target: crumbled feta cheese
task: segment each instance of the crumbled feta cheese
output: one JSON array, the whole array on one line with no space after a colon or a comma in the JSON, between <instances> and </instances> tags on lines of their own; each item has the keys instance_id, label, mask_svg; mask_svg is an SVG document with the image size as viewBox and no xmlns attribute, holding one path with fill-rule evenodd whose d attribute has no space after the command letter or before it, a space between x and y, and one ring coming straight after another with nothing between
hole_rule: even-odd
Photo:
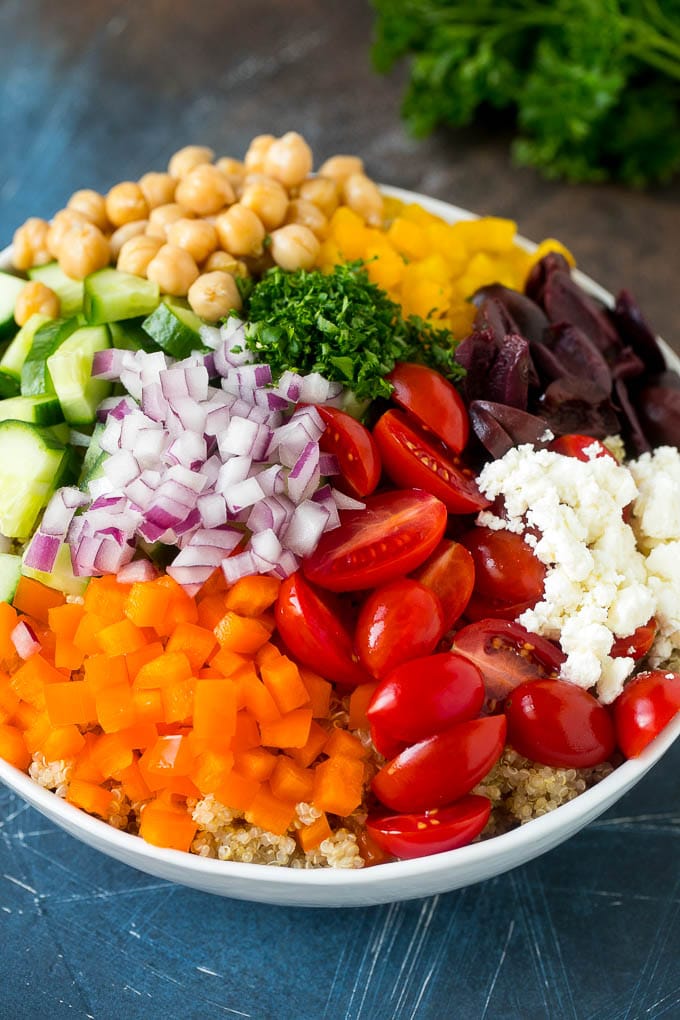
<instances>
[{"instance_id":1,"label":"crumbled feta cheese","mask_svg":"<svg viewBox=\"0 0 680 1020\"><path fill-rule=\"evenodd\" d=\"M609 457L595 457L585 461L525 445L512 449L504 457L484 467L479 479L479 487L489 499L503 498L505 517L486 511L478 516L478 524L522 533L547 570L542 601L517 618L527 629L559 642L567 657L562 669L562 677L585 688L595 687L602 702L609 703L617 697L635 664L631 657L614 658L609 654L615 638L628 636L648 622L656 607L656 597L648 584L645 558L637 548L635 534L623 518L623 510L637 497L637 488L632 473Z\"/></svg>"}]
</instances>

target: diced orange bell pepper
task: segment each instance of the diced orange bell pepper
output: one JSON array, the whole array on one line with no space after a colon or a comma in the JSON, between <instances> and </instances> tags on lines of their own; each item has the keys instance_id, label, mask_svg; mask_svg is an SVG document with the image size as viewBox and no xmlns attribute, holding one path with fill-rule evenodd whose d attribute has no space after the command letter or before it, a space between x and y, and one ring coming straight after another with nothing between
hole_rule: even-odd
<instances>
[{"instance_id":1,"label":"diced orange bell pepper","mask_svg":"<svg viewBox=\"0 0 680 1020\"><path fill-rule=\"evenodd\" d=\"M226 807L236 811L245 811L251 804L260 788L260 783L255 779L241 775L233 769L222 781L214 793L217 800Z\"/></svg>"},{"instance_id":2,"label":"diced orange bell pepper","mask_svg":"<svg viewBox=\"0 0 680 1020\"><path fill-rule=\"evenodd\" d=\"M160 641L153 641L135 651L125 655L125 659L130 680L134 681L140 669L147 663L163 654L164 648Z\"/></svg>"},{"instance_id":3,"label":"diced orange bell pepper","mask_svg":"<svg viewBox=\"0 0 680 1020\"><path fill-rule=\"evenodd\" d=\"M93 783L80 779L72 779L68 787L66 798L69 802L91 814L95 814L105 819L109 816L113 803L113 796L111 792Z\"/></svg>"},{"instance_id":4,"label":"diced orange bell pepper","mask_svg":"<svg viewBox=\"0 0 680 1020\"><path fill-rule=\"evenodd\" d=\"M85 614L82 618L76 629L73 639L74 645L78 648L86 655L93 655L101 652L101 648L99 644L99 634L106 625L106 621L99 617L92 614Z\"/></svg>"},{"instance_id":5,"label":"diced orange bell pepper","mask_svg":"<svg viewBox=\"0 0 680 1020\"><path fill-rule=\"evenodd\" d=\"M36 713L24 730L24 738L28 749L31 754L41 753L44 745L50 733L52 726L46 711L38 711L31 706L26 706ZM18 718L18 712L14 720Z\"/></svg>"},{"instance_id":6,"label":"diced orange bell pepper","mask_svg":"<svg viewBox=\"0 0 680 1020\"><path fill-rule=\"evenodd\" d=\"M15 609L47 624L49 609L61 605L65 602L65 597L62 593L47 587L39 582L22 575L19 581L13 600L13 604Z\"/></svg>"},{"instance_id":7,"label":"diced orange bell pepper","mask_svg":"<svg viewBox=\"0 0 680 1020\"><path fill-rule=\"evenodd\" d=\"M159 622L165 619L171 602L172 594L168 588L146 582L137 582L132 584L125 601L124 614L138 627L155 627Z\"/></svg>"},{"instance_id":8,"label":"diced orange bell pepper","mask_svg":"<svg viewBox=\"0 0 680 1020\"><path fill-rule=\"evenodd\" d=\"M161 699L163 707L163 723L180 723L190 720L193 710L196 678L191 677L187 679L170 681L161 688Z\"/></svg>"},{"instance_id":9,"label":"diced orange bell pepper","mask_svg":"<svg viewBox=\"0 0 680 1020\"><path fill-rule=\"evenodd\" d=\"M316 766L314 773L314 783L313 802L316 807L324 811L343 816L350 814L362 803L364 771L364 765L360 759L347 757L339 755L328 759Z\"/></svg>"},{"instance_id":10,"label":"diced orange bell pepper","mask_svg":"<svg viewBox=\"0 0 680 1020\"><path fill-rule=\"evenodd\" d=\"M292 823L295 817L295 804L280 800L268 789L266 785L262 785L246 810L245 817L248 822L276 835L283 835Z\"/></svg>"},{"instance_id":11,"label":"diced orange bell pepper","mask_svg":"<svg viewBox=\"0 0 680 1020\"><path fill-rule=\"evenodd\" d=\"M378 685L377 683L368 683L357 686L351 693L349 703L349 727L351 730L360 729L369 729L370 724L366 715L366 711L376 689Z\"/></svg>"},{"instance_id":12,"label":"diced orange bell pepper","mask_svg":"<svg viewBox=\"0 0 680 1020\"><path fill-rule=\"evenodd\" d=\"M99 724L105 733L113 733L131 727L137 720L130 685L126 682L104 686L97 691L95 696L96 714Z\"/></svg>"},{"instance_id":13,"label":"diced orange bell pepper","mask_svg":"<svg viewBox=\"0 0 680 1020\"><path fill-rule=\"evenodd\" d=\"M139 766L144 779L152 790L163 789L168 779L189 775L194 767L196 760L186 736L177 734L173 735L158 736L155 742L145 750L139 760Z\"/></svg>"},{"instance_id":14,"label":"diced orange bell pepper","mask_svg":"<svg viewBox=\"0 0 680 1020\"><path fill-rule=\"evenodd\" d=\"M132 701L135 724L148 723L156 724L164 721L164 709L160 689L154 688L142 688L132 690Z\"/></svg>"},{"instance_id":15,"label":"diced orange bell pepper","mask_svg":"<svg viewBox=\"0 0 680 1020\"><path fill-rule=\"evenodd\" d=\"M330 701L332 690L332 684L317 674L306 668L300 668L300 677L307 691L313 714L313 718L327 718L330 710Z\"/></svg>"},{"instance_id":16,"label":"diced orange bell pepper","mask_svg":"<svg viewBox=\"0 0 680 1020\"><path fill-rule=\"evenodd\" d=\"M118 732L103 735L98 738L90 750L90 764L102 777L107 779L113 775L130 766L134 759L133 750L122 734Z\"/></svg>"},{"instance_id":17,"label":"diced orange bell pepper","mask_svg":"<svg viewBox=\"0 0 680 1020\"><path fill-rule=\"evenodd\" d=\"M77 670L82 666L84 658L84 652L75 645L72 640L57 635L55 643L54 662L56 668L71 671Z\"/></svg>"},{"instance_id":18,"label":"diced orange bell pepper","mask_svg":"<svg viewBox=\"0 0 680 1020\"><path fill-rule=\"evenodd\" d=\"M84 737L76 725L68 725L59 727L53 727L42 744L40 750L47 761L69 760L75 757L85 745Z\"/></svg>"},{"instance_id":19,"label":"diced orange bell pepper","mask_svg":"<svg viewBox=\"0 0 680 1020\"><path fill-rule=\"evenodd\" d=\"M253 669L249 676L240 677L238 681L243 707L248 709L259 723L269 723L274 722L281 718L281 714L271 694L257 675Z\"/></svg>"},{"instance_id":20,"label":"diced orange bell pepper","mask_svg":"<svg viewBox=\"0 0 680 1020\"><path fill-rule=\"evenodd\" d=\"M212 630L217 625L224 615L226 610L224 593L219 594L214 594L198 600L197 609L198 623L201 627Z\"/></svg>"},{"instance_id":21,"label":"diced orange bell pepper","mask_svg":"<svg viewBox=\"0 0 680 1020\"><path fill-rule=\"evenodd\" d=\"M25 742L24 736L20 729L6 723L0 723L0 757L22 771L26 770L31 760L31 756Z\"/></svg>"},{"instance_id":22,"label":"diced orange bell pepper","mask_svg":"<svg viewBox=\"0 0 680 1020\"><path fill-rule=\"evenodd\" d=\"M84 597L84 608L87 613L96 615L111 623L123 620L126 602L130 589L130 585L120 584L113 575L98 578L93 578L88 585Z\"/></svg>"},{"instance_id":23,"label":"diced orange bell pepper","mask_svg":"<svg viewBox=\"0 0 680 1020\"><path fill-rule=\"evenodd\" d=\"M87 725L96 721L97 715L93 693L86 681L70 681L45 684L44 691L46 708L53 726L66 726L70 724Z\"/></svg>"},{"instance_id":24,"label":"diced orange bell pepper","mask_svg":"<svg viewBox=\"0 0 680 1020\"><path fill-rule=\"evenodd\" d=\"M65 604L53 607L48 610L48 621L50 629L58 636L72 641L85 612L84 605L79 603L63 603Z\"/></svg>"},{"instance_id":25,"label":"diced orange bell pepper","mask_svg":"<svg viewBox=\"0 0 680 1020\"><path fill-rule=\"evenodd\" d=\"M203 795L214 793L226 779L234 766L234 755L230 752L219 753L211 750L204 750L198 755L190 777Z\"/></svg>"},{"instance_id":26,"label":"diced orange bell pepper","mask_svg":"<svg viewBox=\"0 0 680 1020\"><path fill-rule=\"evenodd\" d=\"M11 688L9 675L0 672L0 723L8 723L15 713L20 703L19 697Z\"/></svg>"},{"instance_id":27,"label":"diced orange bell pepper","mask_svg":"<svg viewBox=\"0 0 680 1020\"><path fill-rule=\"evenodd\" d=\"M152 582L147 582L167 591L170 595L170 601L165 615L154 622L153 626L159 636L168 636L180 622L198 623L198 613L196 603L170 575L163 575Z\"/></svg>"},{"instance_id":28,"label":"diced orange bell pepper","mask_svg":"<svg viewBox=\"0 0 680 1020\"><path fill-rule=\"evenodd\" d=\"M83 669L85 680L95 694L108 687L128 686L129 681L126 657L121 655L109 656L102 654L94 654L86 657L83 664Z\"/></svg>"},{"instance_id":29,"label":"diced orange bell pepper","mask_svg":"<svg viewBox=\"0 0 680 1020\"><path fill-rule=\"evenodd\" d=\"M188 852L198 827L185 807L173 806L157 799L149 802L142 809L139 834L142 838L152 845Z\"/></svg>"},{"instance_id":30,"label":"diced orange bell pepper","mask_svg":"<svg viewBox=\"0 0 680 1020\"><path fill-rule=\"evenodd\" d=\"M326 814L322 813L319 818L316 819L308 825L298 830L297 835L298 841L302 850L306 853L318 847L326 839L330 837L331 831Z\"/></svg>"},{"instance_id":31,"label":"diced orange bell pepper","mask_svg":"<svg viewBox=\"0 0 680 1020\"><path fill-rule=\"evenodd\" d=\"M341 755L354 758L363 759L368 756L369 751L356 736L346 730L336 726L332 726L331 730L327 741L323 748L323 753L331 757L337 755Z\"/></svg>"},{"instance_id":32,"label":"diced orange bell pepper","mask_svg":"<svg viewBox=\"0 0 680 1020\"><path fill-rule=\"evenodd\" d=\"M138 627L126 618L104 627L98 634L98 641L101 651L110 656L123 655L137 651L148 643L147 638L143 630Z\"/></svg>"},{"instance_id":33,"label":"diced orange bell pepper","mask_svg":"<svg viewBox=\"0 0 680 1020\"><path fill-rule=\"evenodd\" d=\"M272 793L280 800L296 803L311 801L314 785L314 774L312 770L300 767L284 754L276 757L276 764L269 782Z\"/></svg>"},{"instance_id":34,"label":"diced orange bell pepper","mask_svg":"<svg viewBox=\"0 0 680 1020\"><path fill-rule=\"evenodd\" d=\"M0 602L0 660L4 661L13 662L17 657L17 653L11 638L11 634L18 622L18 615L16 611L12 606L5 602Z\"/></svg>"},{"instance_id":35,"label":"diced orange bell pepper","mask_svg":"<svg viewBox=\"0 0 680 1020\"><path fill-rule=\"evenodd\" d=\"M234 766L237 772L258 782L263 782L269 779L275 767L279 756L261 747L254 747L247 750L236 753L234 757Z\"/></svg>"},{"instance_id":36,"label":"diced orange bell pepper","mask_svg":"<svg viewBox=\"0 0 680 1020\"><path fill-rule=\"evenodd\" d=\"M144 664L139 670L132 685L137 689L148 688L161 688L165 685L189 679L192 675L191 663L184 652L163 652L160 656Z\"/></svg>"},{"instance_id":37,"label":"diced orange bell pepper","mask_svg":"<svg viewBox=\"0 0 680 1020\"><path fill-rule=\"evenodd\" d=\"M296 748L288 746L284 748L285 752L299 765L306 768L314 762L321 752L328 738L328 731L316 722L312 720L307 740L302 747Z\"/></svg>"},{"instance_id":38,"label":"diced orange bell pepper","mask_svg":"<svg viewBox=\"0 0 680 1020\"><path fill-rule=\"evenodd\" d=\"M138 761L133 758L132 764L116 773L115 779L120 782L124 793L133 804L145 801L152 796L152 792L149 788L144 779L139 768Z\"/></svg>"},{"instance_id":39,"label":"diced orange bell pepper","mask_svg":"<svg viewBox=\"0 0 680 1020\"><path fill-rule=\"evenodd\" d=\"M177 625L170 636L166 646L166 652L181 651L187 655L193 671L196 672L204 666L218 646L217 641L213 632L195 624L183 622Z\"/></svg>"},{"instance_id":40,"label":"diced orange bell pepper","mask_svg":"<svg viewBox=\"0 0 680 1020\"><path fill-rule=\"evenodd\" d=\"M222 648L245 654L253 654L270 639L270 630L258 619L242 616L228 610L213 630Z\"/></svg>"},{"instance_id":41,"label":"diced orange bell pepper","mask_svg":"<svg viewBox=\"0 0 680 1020\"><path fill-rule=\"evenodd\" d=\"M228 748L235 732L236 725L237 697L238 691L236 685L230 680L211 680L201 679L196 682L194 698L193 727L193 734L197 741L204 741L206 745L215 750L224 750Z\"/></svg>"},{"instance_id":42,"label":"diced orange bell pepper","mask_svg":"<svg viewBox=\"0 0 680 1020\"><path fill-rule=\"evenodd\" d=\"M292 748L302 748L308 740L312 721L312 710L307 708L299 708L288 713L275 722L261 724L262 744L269 747Z\"/></svg>"},{"instance_id":43,"label":"diced orange bell pepper","mask_svg":"<svg viewBox=\"0 0 680 1020\"><path fill-rule=\"evenodd\" d=\"M231 745L234 752L244 751L260 746L260 734L257 721L253 715L245 709L237 711L235 730L232 738Z\"/></svg>"},{"instance_id":44,"label":"diced orange bell pepper","mask_svg":"<svg viewBox=\"0 0 680 1020\"><path fill-rule=\"evenodd\" d=\"M226 593L225 602L225 608L243 616L258 617L276 602L281 582L275 578L262 575L250 575L237 580Z\"/></svg>"},{"instance_id":45,"label":"diced orange bell pepper","mask_svg":"<svg viewBox=\"0 0 680 1020\"><path fill-rule=\"evenodd\" d=\"M11 678L10 684L14 692L22 699L40 710L44 709L45 705L44 690L46 684L63 682L65 676L51 665L38 653L23 663Z\"/></svg>"},{"instance_id":46,"label":"diced orange bell pepper","mask_svg":"<svg viewBox=\"0 0 680 1020\"><path fill-rule=\"evenodd\" d=\"M286 656L281 656L274 664L261 665L260 674L263 682L269 691L282 715L283 715L310 703L310 697L307 689L301 678L300 671L296 664Z\"/></svg>"}]
</instances>

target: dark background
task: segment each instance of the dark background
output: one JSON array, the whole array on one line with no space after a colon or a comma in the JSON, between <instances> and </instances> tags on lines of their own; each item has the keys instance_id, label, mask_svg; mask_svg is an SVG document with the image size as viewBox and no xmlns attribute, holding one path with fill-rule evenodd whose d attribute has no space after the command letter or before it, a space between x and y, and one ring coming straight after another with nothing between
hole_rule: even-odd
<instances>
[{"instance_id":1,"label":"dark background","mask_svg":"<svg viewBox=\"0 0 680 1020\"><path fill-rule=\"evenodd\" d=\"M166 884L112 862L57 831L6 790L0 792L0 1020L239 1017L261 1020L389 1020L463 1018L622 1020L680 1016L680 746L607 816L546 857L496 880L429 900L356 910L307 911L222 900ZM337 151L361 154L375 179L431 194L482 213L512 216L527 237L557 236L574 250L581 268L611 290L625 285L635 292L655 327L680 350L680 304L677 300L680 241L680 184L644 195L613 187L565 187L509 165L506 137L473 131L416 142L404 136L398 112L404 69L385 79L372 74L368 59L372 15L364 0L213 0L128 0L5 0L0 6L0 236L5 242L28 215L51 216L80 186L107 190L113 183L164 167L173 151L187 143L209 144L220 154L242 156L253 134L297 129L307 137L319 161Z\"/></svg>"}]
</instances>

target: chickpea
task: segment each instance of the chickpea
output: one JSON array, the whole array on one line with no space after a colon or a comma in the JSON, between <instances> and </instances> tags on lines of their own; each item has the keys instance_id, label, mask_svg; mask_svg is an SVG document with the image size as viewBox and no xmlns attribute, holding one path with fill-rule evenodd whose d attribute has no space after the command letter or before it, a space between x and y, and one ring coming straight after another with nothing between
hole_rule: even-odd
<instances>
[{"instance_id":1,"label":"chickpea","mask_svg":"<svg viewBox=\"0 0 680 1020\"><path fill-rule=\"evenodd\" d=\"M96 191L91 189L85 189L74 192L67 204L67 209L72 209L80 213L88 220L105 233L109 231L111 227L106 210L106 203L104 197Z\"/></svg>"},{"instance_id":2,"label":"chickpea","mask_svg":"<svg viewBox=\"0 0 680 1020\"><path fill-rule=\"evenodd\" d=\"M215 153L211 148L203 146L190 145L184 147L173 154L168 165L168 172L174 179L180 179L198 166L212 163Z\"/></svg>"},{"instance_id":3,"label":"chickpea","mask_svg":"<svg viewBox=\"0 0 680 1020\"><path fill-rule=\"evenodd\" d=\"M336 182L329 178L319 176L303 182L299 189L299 197L317 206L329 219L340 203L340 194Z\"/></svg>"},{"instance_id":4,"label":"chickpea","mask_svg":"<svg viewBox=\"0 0 680 1020\"><path fill-rule=\"evenodd\" d=\"M285 220L285 224L300 224L307 227L318 236L323 236L328 223L328 221L326 217L319 207L304 199L294 199L289 204Z\"/></svg>"},{"instance_id":5,"label":"chickpea","mask_svg":"<svg viewBox=\"0 0 680 1020\"><path fill-rule=\"evenodd\" d=\"M263 134L254 137L251 142L244 158L244 164L247 170L251 172L263 172L264 160L267 152L276 139L273 135L267 134Z\"/></svg>"},{"instance_id":6,"label":"chickpea","mask_svg":"<svg viewBox=\"0 0 680 1020\"><path fill-rule=\"evenodd\" d=\"M139 186L150 210L174 201L176 181L169 173L150 172L143 175L139 182Z\"/></svg>"},{"instance_id":7,"label":"chickpea","mask_svg":"<svg viewBox=\"0 0 680 1020\"><path fill-rule=\"evenodd\" d=\"M58 317L60 313L60 302L55 292L40 281L29 281L19 293L15 306L14 315L15 320L19 326L23 326L35 313L54 318Z\"/></svg>"},{"instance_id":8,"label":"chickpea","mask_svg":"<svg viewBox=\"0 0 680 1020\"><path fill-rule=\"evenodd\" d=\"M249 275L247 267L243 261L237 259L232 255L222 250L217 250L210 255L206 260L203 267L204 272L210 272L218 270L227 272L236 277L246 278Z\"/></svg>"},{"instance_id":9,"label":"chickpea","mask_svg":"<svg viewBox=\"0 0 680 1020\"><path fill-rule=\"evenodd\" d=\"M54 217L50 223L46 238L48 251L53 258L59 259L64 236L71 227L89 222L81 213L71 209L66 209L58 212Z\"/></svg>"},{"instance_id":10,"label":"chickpea","mask_svg":"<svg viewBox=\"0 0 680 1020\"><path fill-rule=\"evenodd\" d=\"M231 309L240 310L242 306L242 300L234 276L227 272L221 271L213 271L202 275L193 283L188 292L188 301L193 311L199 316L209 322L214 322L228 314Z\"/></svg>"},{"instance_id":11,"label":"chickpea","mask_svg":"<svg viewBox=\"0 0 680 1020\"><path fill-rule=\"evenodd\" d=\"M147 265L146 274L147 278L157 283L163 293L182 297L186 296L191 286L197 278L199 274L198 266L192 256L182 248L169 244L164 244Z\"/></svg>"},{"instance_id":12,"label":"chickpea","mask_svg":"<svg viewBox=\"0 0 680 1020\"><path fill-rule=\"evenodd\" d=\"M197 220L184 218L170 224L167 230L167 242L189 252L197 263L203 262L218 246L218 236L216 228L206 220Z\"/></svg>"},{"instance_id":13,"label":"chickpea","mask_svg":"<svg viewBox=\"0 0 680 1020\"><path fill-rule=\"evenodd\" d=\"M25 270L34 266L46 264L51 260L52 256L47 244L47 238L50 227L47 221L36 217L31 217L15 231L13 239L13 264L16 269Z\"/></svg>"},{"instance_id":14,"label":"chickpea","mask_svg":"<svg viewBox=\"0 0 680 1020\"><path fill-rule=\"evenodd\" d=\"M117 269L133 274L145 278L148 265L158 252L164 243L163 239L143 234L139 234L124 241L120 249L117 260Z\"/></svg>"},{"instance_id":15,"label":"chickpea","mask_svg":"<svg viewBox=\"0 0 680 1020\"><path fill-rule=\"evenodd\" d=\"M241 256L260 255L266 234L263 223L252 210L237 202L218 216L215 224L221 246L233 255Z\"/></svg>"},{"instance_id":16,"label":"chickpea","mask_svg":"<svg viewBox=\"0 0 680 1020\"><path fill-rule=\"evenodd\" d=\"M277 265L286 270L308 269L313 266L318 256L320 248L320 242L308 227L298 224L289 224L272 232L270 250L273 258Z\"/></svg>"},{"instance_id":17,"label":"chickpea","mask_svg":"<svg viewBox=\"0 0 680 1020\"><path fill-rule=\"evenodd\" d=\"M216 167L212 165L201 165L191 171L179 181L175 195L177 202L199 215L208 216L216 213L226 205L233 203L235 199L234 191L226 176Z\"/></svg>"},{"instance_id":18,"label":"chickpea","mask_svg":"<svg viewBox=\"0 0 680 1020\"><path fill-rule=\"evenodd\" d=\"M285 218L289 199L286 191L280 183L272 178L261 175L247 179L240 198L241 205L249 209L256 214L268 230L274 229L282 224Z\"/></svg>"},{"instance_id":19,"label":"chickpea","mask_svg":"<svg viewBox=\"0 0 680 1020\"><path fill-rule=\"evenodd\" d=\"M184 218L194 218L194 213L177 203L170 203L157 207L151 210L146 231L147 235L157 237L164 241L167 239L167 228L173 223Z\"/></svg>"},{"instance_id":20,"label":"chickpea","mask_svg":"<svg viewBox=\"0 0 680 1020\"><path fill-rule=\"evenodd\" d=\"M234 189L242 182L247 172L246 168L243 162L230 157L222 157L216 161L216 167L225 175L232 185Z\"/></svg>"},{"instance_id":21,"label":"chickpea","mask_svg":"<svg viewBox=\"0 0 680 1020\"><path fill-rule=\"evenodd\" d=\"M59 263L62 270L73 279L83 279L91 273L108 265L111 257L109 241L97 227L88 221L73 225L65 230L61 244L59 254Z\"/></svg>"},{"instance_id":22,"label":"chickpea","mask_svg":"<svg viewBox=\"0 0 680 1020\"><path fill-rule=\"evenodd\" d=\"M364 173L364 166L363 162L359 157L346 155L335 155L326 160L319 169L319 175L333 179L341 186L348 177L357 173Z\"/></svg>"},{"instance_id":23,"label":"chickpea","mask_svg":"<svg viewBox=\"0 0 680 1020\"><path fill-rule=\"evenodd\" d=\"M288 132L280 138L273 142L266 152L263 163L265 173L276 179L289 189L300 185L312 170L313 158L311 149L302 136L295 132Z\"/></svg>"},{"instance_id":24,"label":"chickpea","mask_svg":"<svg viewBox=\"0 0 680 1020\"><path fill-rule=\"evenodd\" d=\"M112 224L117 227L129 222L147 218L149 214L149 208L140 186L136 182L126 181L118 184L111 188L106 197L106 212Z\"/></svg>"},{"instance_id":25,"label":"chickpea","mask_svg":"<svg viewBox=\"0 0 680 1020\"><path fill-rule=\"evenodd\" d=\"M109 239L111 250L111 256L113 262L117 261L121 248L124 243L132 238L145 233L148 223L147 219L129 222L116 229L111 235Z\"/></svg>"},{"instance_id":26,"label":"chickpea","mask_svg":"<svg viewBox=\"0 0 680 1020\"><path fill-rule=\"evenodd\" d=\"M350 175L344 182L343 187L344 198L348 206L365 220L369 225L378 227L382 224L384 203L381 195L375 183L363 174L359 173Z\"/></svg>"}]
</instances>

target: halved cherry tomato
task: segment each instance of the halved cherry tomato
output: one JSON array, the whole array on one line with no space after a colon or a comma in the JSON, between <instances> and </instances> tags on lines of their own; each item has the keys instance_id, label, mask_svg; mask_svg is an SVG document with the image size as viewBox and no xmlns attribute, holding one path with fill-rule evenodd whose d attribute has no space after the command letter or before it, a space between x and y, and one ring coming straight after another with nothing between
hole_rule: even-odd
<instances>
[{"instance_id":1,"label":"halved cherry tomato","mask_svg":"<svg viewBox=\"0 0 680 1020\"><path fill-rule=\"evenodd\" d=\"M637 628L632 635L615 639L609 654L613 657L630 657L637 660L646 655L654 642L658 627L656 620L653 616L647 623Z\"/></svg>"},{"instance_id":2,"label":"halved cherry tomato","mask_svg":"<svg viewBox=\"0 0 680 1020\"><path fill-rule=\"evenodd\" d=\"M346 686L355 686L368 682L372 679L359 664L353 651L351 635L340 618L308 583L299 570L281 584L275 609L277 629L284 643L293 656L302 663L316 670L322 670L325 677Z\"/></svg>"},{"instance_id":3,"label":"halved cherry tomato","mask_svg":"<svg viewBox=\"0 0 680 1020\"><path fill-rule=\"evenodd\" d=\"M337 459L339 468L347 489L354 497L362 498L374 492L380 478L381 464L378 448L369 430L352 416L336 408L324 405L314 405L326 426L320 440L320 447L322 451L333 454Z\"/></svg>"},{"instance_id":4,"label":"halved cherry tomato","mask_svg":"<svg viewBox=\"0 0 680 1020\"><path fill-rule=\"evenodd\" d=\"M381 455L384 469L394 483L400 485L421 487L441 499L451 513L464 514L478 512L489 505L489 501L479 492L473 471L462 463L458 456L427 435L414 419L396 409L384 413L376 425L373 434Z\"/></svg>"},{"instance_id":5,"label":"halved cherry tomato","mask_svg":"<svg viewBox=\"0 0 680 1020\"><path fill-rule=\"evenodd\" d=\"M432 591L411 578L401 578L378 588L370 594L360 610L355 633L355 647L362 665L376 678L380 678L404 661L432 653L443 632L443 612L438 598Z\"/></svg>"},{"instance_id":6,"label":"halved cherry tomato","mask_svg":"<svg viewBox=\"0 0 680 1020\"><path fill-rule=\"evenodd\" d=\"M390 761L377 773L372 782L372 789L379 801L395 811L404 812L424 811L450 804L467 794L486 775L502 753L507 729L505 716L497 715L463 722L407 748Z\"/></svg>"},{"instance_id":7,"label":"halved cherry tomato","mask_svg":"<svg viewBox=\"0 0 680 1020\"><path fill-rule=\"evenodd\" d=\"M551 441L547 448L549 451L572 457L586 462L594 458L607 456L616 461L616 459L610 450L600 441L590 436L579 434L566 434Z\"/></svg>"},{"instance_id":8,"label":"halved cherry tomato","mask_svg":"<svg viewBox=\"0 0 680 1020\"><path fill-rule=\"evenodd\" d=\"M610 714L588 691L568 681L548 679L528 682L515 689L506 699L505 708L508 724L508 741L516 751L533 761L553 767L582 768L596 765L608 760L616 747L614 727Z\"/></svg>"},{"instance_id":9,"label":"halved cherry tomato","mask_svg":"<svg viewBox=\"0 0 680 1020\"><path fill-rule=\"evenodd\" d=\"M415 658L401 664L386 675L376 688L367 710L373 742L377 745L389 741L408 745L447 729L456 723L476 718L481 710L485 696L484 682L480 672L472 662L452 651L420 658Z\"/></svg>"},{"instance_id":10,"label":"halved cherry tomato","mask_svg":"<svg viewBox=\"0 0 680 1020\"><path fill-rule=\"evenodd\" d=\"M455 453L460 453L466 445L469 434L469 420L465 404L453 385L438 372L422 364L399 362L387 377L394 387L392 398L397 404L417 418L421 425L432 432Z\"/></svg>"},{"instance_id":11,"label":"halved cherry tomato","mask_svg":"<svg viewBox=\"0 0 680 1020\"><path fill-rule=\"evenodd\" d=\"M638 756L644 749L664 728L680 709L680 675L666 670L656 670L638 674L626 685L614 704L614 718L618 745L627 758Z\"/></svg>"},{"instance_id":12,"label":"halved cherry tomato","mask_svg":"<svg viewBox=\"0 0 680 1020\"><path fill-rule=\"evenodd\" d=\"M515 688L526 681L558 676L565 654L555 645L543 638L528 631L518 623L501 619L485 619L462 628L455 636L453 650L471 660L479 669L484 679L487 697L492 701L501 701Z\"/></svg>"},{"instance_id":13,"label":"halved cherry tomato","mask_svg":"<svg viewBox=\"0 0 680 1020\"><path fill-rule=\"evenodd\" d=\"M472 593L474 582L474 562L468 550L460 543L447 539L443 539L425 563L414 572L413 577L437 595L441 603L444 615L445 633L453 626L463 613Z\"/></svg>"},{"instance_id":14,"label":"halved cherry tomato","mask_svg":"<svg viewBox=\"0 0 680 1020\"><path fill-rule=\"evenodd\" d=\"M410 859L451 850L468 844L480 834L488 822L491 810L491 803L487 798L475 795L467 795L448 807L417 814L390 814L386 813L369 816L366 823L367 830L374 842L392 856L403 859Z\"/></svg>"},{"instance_id":15,"label":"halved cherry tomato","mask_svg":"<svg viewBox=\"0 0 680 1020\"><path fill-rule=\"evenodd\" d=\"M367 497L364 510L341 511L341 526L323 535L314 552L303 561L303 570L309 580L332 591L346 591L373 588L412 571L426 559L441 540L447 521L446 507L439 499L422 490L407 489L391 491Z\"/></svg>"},{"instance_id":16,"label":"halved cherry tomato","mask_svg":"<svg viewBox=\"0 0 680 1020\"><path fill-rule=\"evenodd\" d=\"M514 619L523 611L534 606L542 596L546 572L546 568L536 557L521 535L505 530L494 530L484 527L475 527L460 539L472 556L475 568L475 580L473 596L466 609L466 616L473 621L491 616Z\"/></svg>"}]
</instances>

